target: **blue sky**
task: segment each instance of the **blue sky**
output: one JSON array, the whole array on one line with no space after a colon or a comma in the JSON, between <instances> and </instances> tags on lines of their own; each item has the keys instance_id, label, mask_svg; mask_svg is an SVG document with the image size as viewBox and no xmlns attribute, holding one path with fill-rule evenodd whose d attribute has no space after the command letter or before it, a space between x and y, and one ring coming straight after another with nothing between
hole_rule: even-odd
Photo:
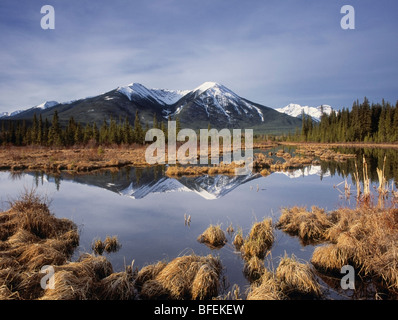
<instances>
[{"instance_id":1,"label":"blue sky","mask_svg":"<svg viewBox=\"0 0 398 320\"><path fill-rule=\"evenodd\" d=\"M353 101L367 96L372 102L379 102L383 98L394 103L398 100L398 0L239 0L99 0L95 1L81 0L0 0L0 113L37 105L47 100L66 101L96 95L133 82L138 82L150 88L192 89L207 81L219 82L245 98L275 108L292 103L314 106L328 104L335 108L350 107ZM347 3L355 8L356 30L344 30L340 27L341 7ZM41 6L51 4L55 10L55 30L44 30L40 28Z\"/></svg>"}]
</instances>

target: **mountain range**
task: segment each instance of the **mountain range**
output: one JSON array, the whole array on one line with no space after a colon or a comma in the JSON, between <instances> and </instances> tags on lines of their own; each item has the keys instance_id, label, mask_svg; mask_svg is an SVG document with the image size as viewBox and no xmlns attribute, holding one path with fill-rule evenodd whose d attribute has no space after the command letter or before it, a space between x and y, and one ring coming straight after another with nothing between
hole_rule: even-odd
<instances>
[{"instance_id":1,"label":"mountain range","mask_svg":"<svg viewBox=\"0 0 398 320\"><path fill-rule=\"evenodd\" d=\"M108 190L133 199L142 199L152 194L156 194L174 192L192 192L207 200L213 200L221 198L225 196L240 186L248 183L252 183L263 176L257 173L252 173L240 176L230 176L220 175L212 176L206 175L195 177L182 177L178 179L170 178L164 175L159 168L130 168L116 172L104 171L96 174L76 175L66 172L62 172L60 178L65 181L71 181ZM323 177L330 176L330 171L324 172L320 166L311 166L300 169L284 172L276 172L272 174L281 174L285 175L289 178L300 178L304 176L319 176ZM55 178L49 177L47 178L55 182Z\"/></svg>"},{"instance_id":2,"label":"mountain range","mask_svg":"<svg viewBox=\"0 0 398 320\"><path fill-rule=\"evenodd\" d=\"M83 124L95 122L99 125L111 118L123 120L127 117L132 125L137 110L142 124L152 127L154 116L160 121L165 121L169 118L175 120L178 116L182 128L198 129L211 127L219 129L228 128L254 129L255 133L270 133L293 132L295 128L301 126L301 120L293 116L279 112L272 108L253 102L241 97L223 85L213 82L206 82L192 90L149 89L138 83L133 83L126 86L122 86L100 95L61 103L54 101L47 101L35 107L3 115L3 119L22 120L30 121L35 114L51 120L56 109L61 125L66 125L72 115L74 120Z\"/></svg>"},{"instance_id":3,"label":"mountain range","mask_svg":"<svg viewBox=\"0 0 398 320\"><path fill-rule=\"evenodd\" d=\"M302 118L303 111L305 115L309 115L314 121L319 122L323 113L329 115L334 111L332 107L328 105L323 105L316 107L303 106L296 104L292 103L282 108L278 108L274 110L300 119Z\"/></svg>"}]
</instances>

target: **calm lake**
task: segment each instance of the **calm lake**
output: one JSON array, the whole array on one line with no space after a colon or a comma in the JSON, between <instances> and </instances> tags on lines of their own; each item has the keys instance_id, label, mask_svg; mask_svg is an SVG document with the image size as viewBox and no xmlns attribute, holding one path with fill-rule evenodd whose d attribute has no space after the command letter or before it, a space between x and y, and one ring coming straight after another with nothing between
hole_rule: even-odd
<instances>
[{"instance_id":1,"label":"calm lake","mask_svg":"<svg viewBox=\"0 0 398 320\"><path fill-rule=\"evenodd\" d=\"M117 235L122 246L118 252L105 255L113 263L114 271L120 271L134 260L134 265L139 268L163 259L169 261L178 256L191 253L202 255L212 254L220 256L225 272L226 282L232 285L237 283L244 292L249 285L242 272L244 263L239 253L235 252L232 242L234 235L227 235L228 244L219 250L212 250L197 241L197 237L211 224L220 224L224 231L231 224L236 232L241 227L244 236L248 233L253 223L271 216L276 223L283 207L297 206L317 206L330 210L345 206L355 207L355 186L350 175L355 167L355 159L342 163L321 161L320 165L314 165L298 170L274 173L266 177L256 174L245 176L208 176L174 179L164 176L165 167L139 168L125 168L115 172L105 171L84 175L75 175L65 172L55 176L34 172L13 173L5 171L0 172L0 189L2 210L8 209L8 200L14 199L26 188L36 187L39 194L46 195L51 201L51 210L56 216L71 219L80 227L80 247L76 250L75 257L84 252L92 252L91 246L93 239ZM382 168L385 154L387 158L385 173L390 185L398 180L398 151L386 149L341 149L337 151L356 154L360 173L363 154L368 162L372 186L378 186L376 167ZM302 246L298 239L276 230L276 239L270 255L265 259L267 267L277 268L280 257L287 253L309 262L315 246ZM321 280L321 284L328 289L330 298L345 299L357 295L352 292L334 289ZM343 182L345 178L352 187L351 199L345 199ZM190 225L185 225L184 214L192 216ZM295 149L284 147L285 151L294 153Z\"/></svg>"}]
</instances>

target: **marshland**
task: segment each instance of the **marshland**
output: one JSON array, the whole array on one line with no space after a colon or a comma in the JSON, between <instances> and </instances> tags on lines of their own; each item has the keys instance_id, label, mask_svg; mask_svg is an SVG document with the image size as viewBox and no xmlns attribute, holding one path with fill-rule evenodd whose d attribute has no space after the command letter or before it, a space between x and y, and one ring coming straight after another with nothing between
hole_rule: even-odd
<instances>
[{"instance_id":1,"label":"marshland","mask_svg":"<svg viewBox=\"0 0 398 320\"><path fill-rule=\"evenodd\" d=\"M256 150L255 172L245 176L235 176L226 171L203 169L190 175L184 168L128 166L119 165L89 173L76 170L57 170L51 173L38 168L8 168L0 173L1 203L0 297L14 299L236 299L396 299L398 290L398 258L395 252L398 244L397 211L398 151L391 148L370 148L293 146L281 145ZM40 268L44 265L55 265L55 291L40 289ZM355 290L342 290L340 269L347 263L356 269ZM67 289L69 285L76 288L73 295ZM104 157L97 149L92 156Z\"/></svg>"}]
</instances>

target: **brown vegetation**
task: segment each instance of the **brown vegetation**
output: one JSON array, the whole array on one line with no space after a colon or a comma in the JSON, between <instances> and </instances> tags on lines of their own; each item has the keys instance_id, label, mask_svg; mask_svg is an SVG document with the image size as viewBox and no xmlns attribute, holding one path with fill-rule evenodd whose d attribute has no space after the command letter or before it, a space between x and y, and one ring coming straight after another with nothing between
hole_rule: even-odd
<instances>
[{"instance_id":1,"label":"brown vegetation","mask_svg":"<svg viewBox=\"0 0 398 320\"><path fill-rule=\"evenodd\" d=\"M198 238L197 240L201 243L203 243L213 249L218 248L216 249L223 247L227 242L227 240L224 232L221 228L220 225L210 225Z\"/></svg>"},{"instance_id":2,"label":"brown vegetation","mask_svg":"<svg viewBox=\"0 0 398 320\"><path fill-rule=\"evenodd\" d=\"M322 297L322 291L314 272L309 264L299 262L295 256L289 257L286 254L281 260L275 272L272 272L262 266L260 276L257 280L252 282L247 295L247 300L281 300L303 298L317 299ZM260 274L256 273L256 277Z\"/></svg>"},{"instance_id":3,"label":"brown vegetation","mask_svg":"<svg viewBox=\"0 0 398 320\"><path fill-rule=\"evenodd\" d=\"M259 281L252 284L247 295L247 300L283 300L287 298L280 288L278 280L274 274L267 270L266 269L264 273Z\"/></svg>"},{"instance_id":4,"label":"brown vegetation","mask_svg":"<svg viewBox=\"0 0 398 320\"><path fill-rule=\"evenodd\" d=\"M209 255L205 257L194 255L189 255L176 258L166 265L160 265L156 264L153 268L147 266L145 272L145 280L142 285L140 293L141 298L153 300L156 299L171 299L175 300L188 299L200 300L209 299L218 295L220 287L220 279L222 268L220 260L213 256ZM139 275L142 283L143 275Z\"/></svg>"},{"instance_id":5,"label":"brown vegetation","mask_svg":"<svg viewBox=\"0 0 398 320\"><path fill-rule=\"evenodd\" d=\"M254 255L260 259L264 259L266 255L268 250L272 247L274 240L273 227L271 217L260 222L255 223L252 227L248 236L244 239L243 243L240 248L243 258L248 262Z\"/></svg>"},{"instance_id":6,"label":"brown vegetation","mask_svg":"<svg viewBox=\"0 0 398 320\"><path fill-rule=\"evenodd\" d=\"M315 274L311 267L308 263L303 263L299 262L295 256L289 257L286 254L281 260L276 270L276 275L280 282L280 286L282 290L286 295L291 296L296 294L300 295L316 297L320 297L322 294L321 288L318 282L317 282Z\"/></svg>"},{"instance_id":7,"label":"brown vegetation","mask_svg":"<svg viewBox=\"0 0 398 320\"><path fill-rule=\"evenodd\" d=\"M193 176L199 176L208 174L209 175L217 175L221 174L228 175L235 175L236 169L243 166L234 162L227 164L222 162L216 166L189 166L185 167L181 166L169 166L166 171L166 175L170 177Z\"/></svg>"},{"instance_id":8,"label":"brown vegetation","mask_svg":"<svg viewBox=\"0 0 398 320\"><path fill-rule=\"evenodd\" d=\"M145 146L132 145L127 147L119 146L111 147L75 148L63 148L57 149L42 147L6 147L0 148L0 169L17 171L22 170L42 170L46 172L56 172L66 170L77 172L86 172L108 168L118 168L129 165L139 167L148 166L145 160Z\"/></svg>"},{"instance_id":9,"label":"brown vegetation","mask_svg":"<svg viewBox=\"0 0 398 320\"><path fill-rule=\"evenodd\" d=\"M327 148L342 147L365 148L398 148L398 144L396 143L370 143L360 142L356 143L352 142L327 143L304 142L279 142L280 145L295 146L302 146L314 148Z\"/></svg>"},{"instance_id":10,"label":"brown vegetation","mask_svg":"<svg viewBox=\"0 0 398 320\"><path fill-rule=\"evenodd\" d=\"M322 241L328 243L315 248L311 261L316 268L323 272L340 272L343 265L351 265L364 277L371 277L383 282L388 288L398 290L398 255L396 249L398 245L398 209L383 209L366 206L362 206L356 209L339 209L329 213L314 207L310 213L303 208L294 208L284 211L277 225L284 231L295 234L305 241ZM313 230L308 232L305 230Z\"/></svg>"},{"instance_id":11,"label":"brown vegetation","mask_svg":"<svg viewBox=\"0 0 398 320\"><path fill-rule=\"evenodd\" d=\"M103 242L101 239L96 239L94 240L92 245L92 249L95 254L102 255L104 251L109 254L109 253L116 252L121 248L121 245L117 237L118 236L107 236Z\"/></svg>"},{"instance_id":12,"label":"brown vegetation","mask_svg":"<svg viewBox=\"0 0 398 320\"><path fill-rule=\"evenodd\" d=\"M324 210L313 206L311 211L307 211L305 207L293 207L288 209L282 209L282 213L276 226L276 227L289 234L293 235L297 235L304 244L305 244L327 240L325 232L331 225L332 223L329 218L325 213Z\"/></svg>"},{"instance_id":13,"label":"brown vegetation","mask_svg":"<svg viewBox=\"0 0 398 320\"><path fill-rule=\"evenodd\" d=\"M153 299L163 298L176 299L209 299L218 295L222 268L220 260L210 255L206 257L191 255L177 258L168 263L159 262L152 266L146 266L139 271L128 265L124 271L115 273L111 264L105 257L86 254L82 254L77 261L71 263L70 259L79 242L77 227L69 220L57 218L51 214L46 203L32 191L26 193L18 200L11 203L11 209L0 214L0 300L15 299L64 300L102 299L121 300L148 298ZM104 242L96 241L101 249L110 252L120 247L116 237L107 237ZM42 280L45 275L41 269L46 266L53 270L53 275L48 278L49 282L43 285Z\"/></svg>"}]
</instances>

